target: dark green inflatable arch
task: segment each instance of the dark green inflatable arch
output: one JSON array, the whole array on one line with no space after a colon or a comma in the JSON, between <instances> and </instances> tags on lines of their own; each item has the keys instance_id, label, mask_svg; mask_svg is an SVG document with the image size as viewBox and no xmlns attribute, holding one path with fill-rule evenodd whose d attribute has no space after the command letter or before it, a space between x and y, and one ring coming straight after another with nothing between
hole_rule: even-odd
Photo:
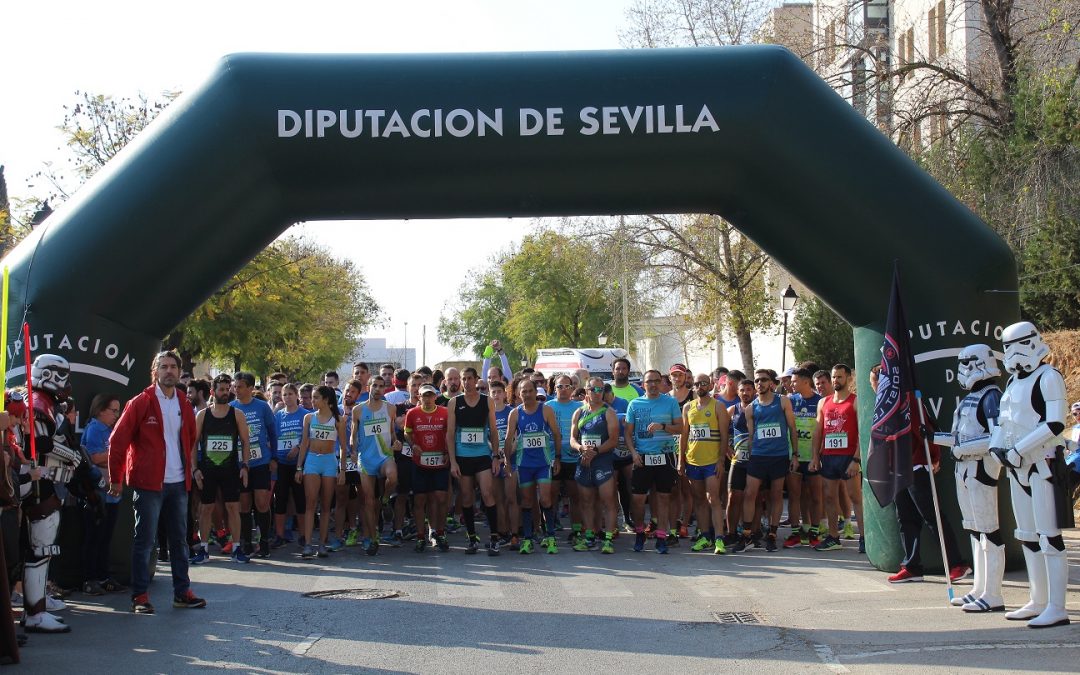
<instances>
[{"instance_id":1,"label":"dark green inflatable arch","mask_svg":"<svg viewBox=\"0 0 1080 675\"><path fill-rule=\"evenodd\" d=\"M239 54L226 57L203 87L186 94L4 261L11 269L11 336L27 302L32 352L55 351L73 362L75 391L83 404L103 389L129 396L147 384L150 357L166 333L283 230L298 220L437 218L711 212L731 220L855 327L857 369L864 374L877 361L894 258L900 262L923 392L947 421L959 391L951 376L957 348L976 340L998 345L996 331L1018 318L1014 260L1006 244L787 51L777 46L732 48L512 54L328 55ZM899 560L895 518L872 503L866 505L870 558L880 568L895 568ZM20 344L9 350L9 384L22 379ZM865 395L859 405L865 448L871 401ZM406 227L422 232L426 224L412 221Z\"/></svg>"}]
</instances>

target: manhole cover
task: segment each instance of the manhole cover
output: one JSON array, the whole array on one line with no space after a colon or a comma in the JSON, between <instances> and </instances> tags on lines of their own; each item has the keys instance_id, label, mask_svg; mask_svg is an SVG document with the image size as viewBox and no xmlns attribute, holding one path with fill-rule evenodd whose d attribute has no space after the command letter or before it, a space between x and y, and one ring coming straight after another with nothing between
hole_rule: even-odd
<instances>
[{"instance_id":1,"label":"manhole cover","mask_svg":"<svg viewBox=\"0 0 1080 675\"><path fill-rule=\"evenodd\" d=\"M303 593L303 597L322 599L369 600L390 599L404 596L406 594L400 591L383 589L336 589Z\"/></svg>"},{"instance_id":2,"label":"manhole cover","mask_svg":"<svg viewBox=\"0 0 1080 675\"><path fill-rule=\"evenodd\" d=\"M761 618L755 612L714 612L712 614L715 620L722 624L758 624L762 623Z\"/></svg>"}]
</instances>

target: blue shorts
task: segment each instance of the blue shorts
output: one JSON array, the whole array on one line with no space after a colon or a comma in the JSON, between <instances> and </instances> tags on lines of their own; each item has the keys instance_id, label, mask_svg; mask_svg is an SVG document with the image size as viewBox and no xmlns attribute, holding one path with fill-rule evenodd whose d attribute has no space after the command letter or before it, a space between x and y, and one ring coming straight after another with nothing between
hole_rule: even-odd
<instances>
[{"instance_id":1,"label":"blue shorts","mask_svg":"<svg viewBox=\"0 0 1080 675\"><path fill-rule=\"evenodd\" d=\"M822 455L821 460L820 475L824 478L830 480L847 480L846 473L853 459L853 455Z\"/></svg>"},{"instance_id":2,"label":"blue shorts","mask_svg":"<svg viewBox=\"0 0 1080 675\"><path fill-rule=\"evenodd\" d=\"M449 488L450 468L434 469L424 469L414 464L412 479L412 491L414 495L427 494L434 492L446 492Z\"/></svg>"},{"instance_id":3,"label":"blue shorts","mask_svg":"<svg viewBox=\"0 0 1080 675\"><path fill-rule=\"evenodd\" d=\"M360 459L361 471L364 474L372 476L378 476L381 468L386 460L390 459L390 456L380 454L372 458L368 458L361 455ZM371 459L376 461L367 461Z\"/></svg>"},{"instance_id":4,"label":"blue shorts","mask_svg":"<svg viewBox=\"0 0 1080 675\"><path fill-rule=\"evenodd\" d=\"M306 455L303 469L306 475L317 475L325 477L336 477L339 471L339 460L335 453L318 454L310 452Z\"/></svg>"},{"instance_id":5,"label":"blue shorts","mask_svg":"<svg viewBox=\"0 0 1080 675\"><path fill-rule=\"evenodd\" d=\"M588 467L580 463L577 464L574 479L582 488L598 488L614 476L614 456L610 453L605 453L596 456Z\"/></svg>"},{"instance_id":6,"label":"blue shorts","mask_svg":"<svg viewBox=\"0 0 1080 675\"><path fill-rule=\"evenodd\" d=\"M702 466L698 466L687 463L685 471L687 479L698 481L703 481L710 477L717 475L716 464L711 464Z\"/></svg>"},{"instance_id":7,"label":"blue shorts","mask_svg":"<svg viewBox=\"0 0 1080 675\"><path fill-rule=\"evenodd\" d=\"M521 466L517 468L519 487L526 487L536 483L551 483L551 466L545 466L533 467L527 466Z\"/></svg>"}]
</instances>

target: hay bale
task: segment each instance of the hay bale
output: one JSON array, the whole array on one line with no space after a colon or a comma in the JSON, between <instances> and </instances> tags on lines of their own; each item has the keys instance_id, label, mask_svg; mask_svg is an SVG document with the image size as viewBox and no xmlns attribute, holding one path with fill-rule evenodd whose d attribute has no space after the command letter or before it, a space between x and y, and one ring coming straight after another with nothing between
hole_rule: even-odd
<instances>
[{"instance_id":1,"label":"hay bale","mask_svg":"<svg viewBox=\"0 0 1080 675\"><path fill-rule=\"evenodd\" d=\"M1069 404L1076 401L1080 400L1080 330L1067 330L1065 331L1048 332L1044 334L1044 339L1050 348L1050 354L1047 361L1061 372L1065 380Z\"/></svg>"}]
</instances>

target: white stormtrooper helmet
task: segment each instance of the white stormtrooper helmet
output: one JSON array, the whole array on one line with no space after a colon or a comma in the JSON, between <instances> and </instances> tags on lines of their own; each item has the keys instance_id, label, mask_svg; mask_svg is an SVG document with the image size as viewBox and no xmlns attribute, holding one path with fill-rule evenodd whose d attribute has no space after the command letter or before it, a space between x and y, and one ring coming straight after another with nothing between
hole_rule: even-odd
<instances>
[{"instance_id":1,"label":"white stormtrooper helmet","mask_svg":"<svg viewBox=\"0 0 1080 675\"><path fill-rule=\"evenodd\" d=\"M43 389L61 397L67 397L69 390L70 364L65 358L50 354L42 354L35 358L31 370L31 384L36 389Z\"/></svg>"},{"instance_id":2,"label":"white stormtrooper helmet","mask_svg":"<svg viewBox=\"0 0 1080 675\"><path fill-rule=\"evenodd\" d=\"M962 349L958 356L958 381L964 389L969 390L977 383L981 381L998 377L1002 373L998 367L996 358L989 346L982 344L973 344Z\"/></svg>"},{"instance_id":3,"label":"white stormtrooper helmet","mask_svg":"<svg viewBox=\"0 0 1080 675\"><path fill-rule=\"evenodd\" d=\"M1036 327L1031 322L1019 322L1006 327L1001 335L1005 353L1004 364L1007 371L1014 374L1023 373L1029 373L1035 370L1049 353L1049 348L1042 339Z\"/></svg>"}]
</instances>

